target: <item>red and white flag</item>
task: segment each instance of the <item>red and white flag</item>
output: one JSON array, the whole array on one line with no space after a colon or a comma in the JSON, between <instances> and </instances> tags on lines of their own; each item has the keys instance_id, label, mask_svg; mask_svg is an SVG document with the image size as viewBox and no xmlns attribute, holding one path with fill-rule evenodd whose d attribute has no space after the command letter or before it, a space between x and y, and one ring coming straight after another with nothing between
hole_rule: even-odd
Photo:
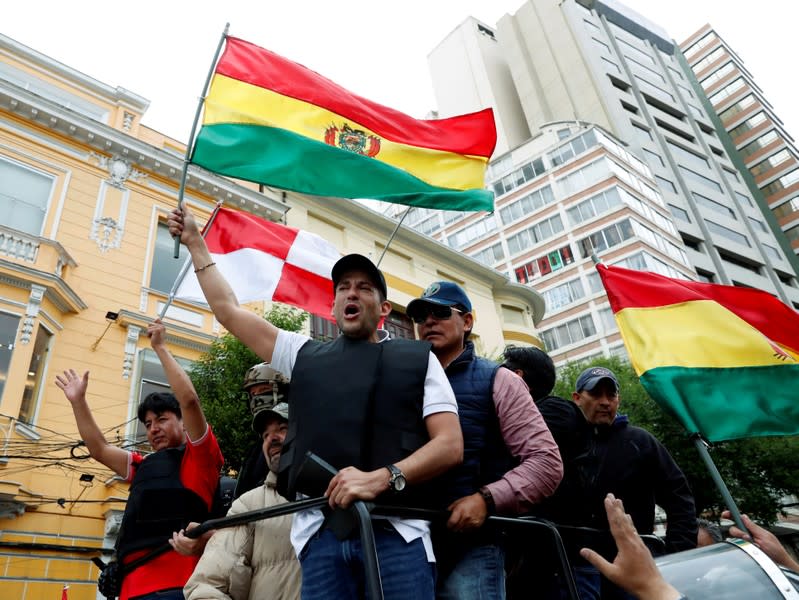
<instances>
[{"instance_id":1,"label":"red and white flag","mask_svg":"<svg viewBox=\"0 0 799 600\"><path fill-rule=\"evenodd\" d=\"M68 600L68 592L69 586L65 584L63 585L62 591L61 600Z\"/></svg>"},{"instance_id":2,"label":"red and white flag","mask_svg":"<svg viewBox=\"0 0 799 600\"><path fill-rule=\"evenodd\" d=\"M329 319L333 300L331 269L341 255L334 246L315 234L271 222L246 212L221 207L204 238L213 260L241 303L269 300L285 303ZM190 271L176 291L175 298L206 303L195 273Z\"/></svg>"}]
</instances>

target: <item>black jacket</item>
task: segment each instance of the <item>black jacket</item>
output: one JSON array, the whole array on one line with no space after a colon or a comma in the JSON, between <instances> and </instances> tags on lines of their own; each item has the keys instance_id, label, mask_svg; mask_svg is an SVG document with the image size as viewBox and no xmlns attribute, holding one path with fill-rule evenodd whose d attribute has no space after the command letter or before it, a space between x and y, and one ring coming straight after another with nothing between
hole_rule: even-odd
<instances>
[{"instance_id":1,"label":"black jacket","mask_svg":"<svg viewBox=\"0 0 799 600\"><path fill-rule=\"evenodd\" d=\"M655 503L667 513L666 549L669 553L696 547L697 531L695 505L687 480L664 446L646 430L630 425L626 416L618 415L611 426L593 426L588 423L575 403L558 398L548 398L537 405L560 447L564 463L564 479L555 494L542 505L542 515L558 523L607 530L608 526L604 503L605 494L612 493L622 500L640 535L653 533Z\"/></svg>"}]
</instances>

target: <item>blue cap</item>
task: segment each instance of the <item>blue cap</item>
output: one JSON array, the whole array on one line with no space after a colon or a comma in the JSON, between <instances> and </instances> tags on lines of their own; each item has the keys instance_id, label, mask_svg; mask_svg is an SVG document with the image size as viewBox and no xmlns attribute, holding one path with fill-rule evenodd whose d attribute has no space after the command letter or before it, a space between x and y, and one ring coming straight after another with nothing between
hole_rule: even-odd
<instances>
[{"instance_id":1,"label":"blue cap","mask_svg":"<svg viewBox=\"0 0 799 600\"><path fill-rule=\"evenodd\" d=\"M430 284L420 298L415 299L408 304L406 311L408 316L412 316L414 307L426 303L448 306L460 306L467 312L471 312L472 308L471 302L463 289L457 283L446 281L439 281Z\"/></svg>"},{"instance_id":2,"label":"blue cap","mask_svg":"<svg viewBox=\"0 0 799 600\"><path fill-rule=\"evenodd\" d=\"M609 369L602 367L590 367L582 372L577 379L575 386L575 390L579 392L584 390L588 391L592 391L601 380L608 379L614 384L617 394L619 390L619 383L614 373Z\"/></svg>"}]
</instances>

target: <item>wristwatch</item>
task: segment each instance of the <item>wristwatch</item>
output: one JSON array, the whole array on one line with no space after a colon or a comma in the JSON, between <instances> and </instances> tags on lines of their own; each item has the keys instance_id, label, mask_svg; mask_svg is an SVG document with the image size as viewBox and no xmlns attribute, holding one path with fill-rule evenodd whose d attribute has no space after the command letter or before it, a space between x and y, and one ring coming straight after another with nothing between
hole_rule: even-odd
<instances>
[{"instance_id":1,"label":"wristwatch","mask_svg":"<svg viewBox=\"0 0 799 600\"><path fill-rule=\"evenodd\" d=\"M406 486L407 482L403 472L399 468L392 464L386 466L391 475L389 481L389 489L395 492L401 492Z\"/></svg>"},{"instance_id":2,"label":"wristwatch","mask_svg":"<svg viewBox=\"0 0 799 600\"><path fill-rule=\"evenodd\" d=\"M492 495L489 489L485 485L484 487L479 488L478 492L484 501L486 505L487 513L492 515L496 509L494 500Z\"/></svg>"}]
</instances>

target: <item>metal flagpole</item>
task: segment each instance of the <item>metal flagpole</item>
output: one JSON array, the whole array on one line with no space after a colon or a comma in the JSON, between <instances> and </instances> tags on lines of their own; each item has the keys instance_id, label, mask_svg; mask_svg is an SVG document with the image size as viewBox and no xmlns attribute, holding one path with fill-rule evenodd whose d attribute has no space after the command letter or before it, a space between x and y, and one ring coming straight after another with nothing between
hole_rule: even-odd
<instances>
[{"instance_id":1,"label":"metal flagpole","mask_svg":"<svg viewBox=\"0 0 799 600\"><path fill-rule=\"evenodd\" d=\"M708 448L709 444L702 438L700 434L694 433L691 437L716 486L721 494L723 500L729 510L735 524L745 533L749 533L743 523L741 515L739 510L720 474L709 453Z\"/></svg>"},{"instance_id":2,"label":"metal flagpole","mask_svg":"<svg viewBox=\"0 0 799 600\"><path fill-rule=\"evenodd\" d=\"M230 24L226 23L223 33L220 39L199 100L194 119L191 129L182 168L181 179L178 194L178 208L182 209L188 168L193 150L197 126L208 91L209 86L216 67L223 44L227 36ZM179 258L180 240L175 237L173 258Z\"/></svg>"},{"instance_id":3,"label":"metal flagpole","mask_svg":"<svg viewBox=\"0 0 799 600\"><path fill-rule=\"evenodd\" d=\"M376 263L376 265L379 269L379 267L387 251L390 244L393 240L406 216L407 216L412 207L408 205L408 207L401 217L392 233L387 242L379 258Z\"/></svg>"},{"instance_id":4,"label":"metal flagpole","mask_svg":"<svg viewBox=\"0 0 799 600\"><path fill-rule=\"evenodd\" d=\"M181 269L177 276L169 293L167 300L159 314L159 318L163 319L168 309L173 302L177 290L184 279L192 263L191 256L187 256ZM222 205L221 199L216 204L202 232L202 237L205 238L213 223ZM179 237L176 237L177 244L181 243Z\"/></svg>"}]
</instances>

